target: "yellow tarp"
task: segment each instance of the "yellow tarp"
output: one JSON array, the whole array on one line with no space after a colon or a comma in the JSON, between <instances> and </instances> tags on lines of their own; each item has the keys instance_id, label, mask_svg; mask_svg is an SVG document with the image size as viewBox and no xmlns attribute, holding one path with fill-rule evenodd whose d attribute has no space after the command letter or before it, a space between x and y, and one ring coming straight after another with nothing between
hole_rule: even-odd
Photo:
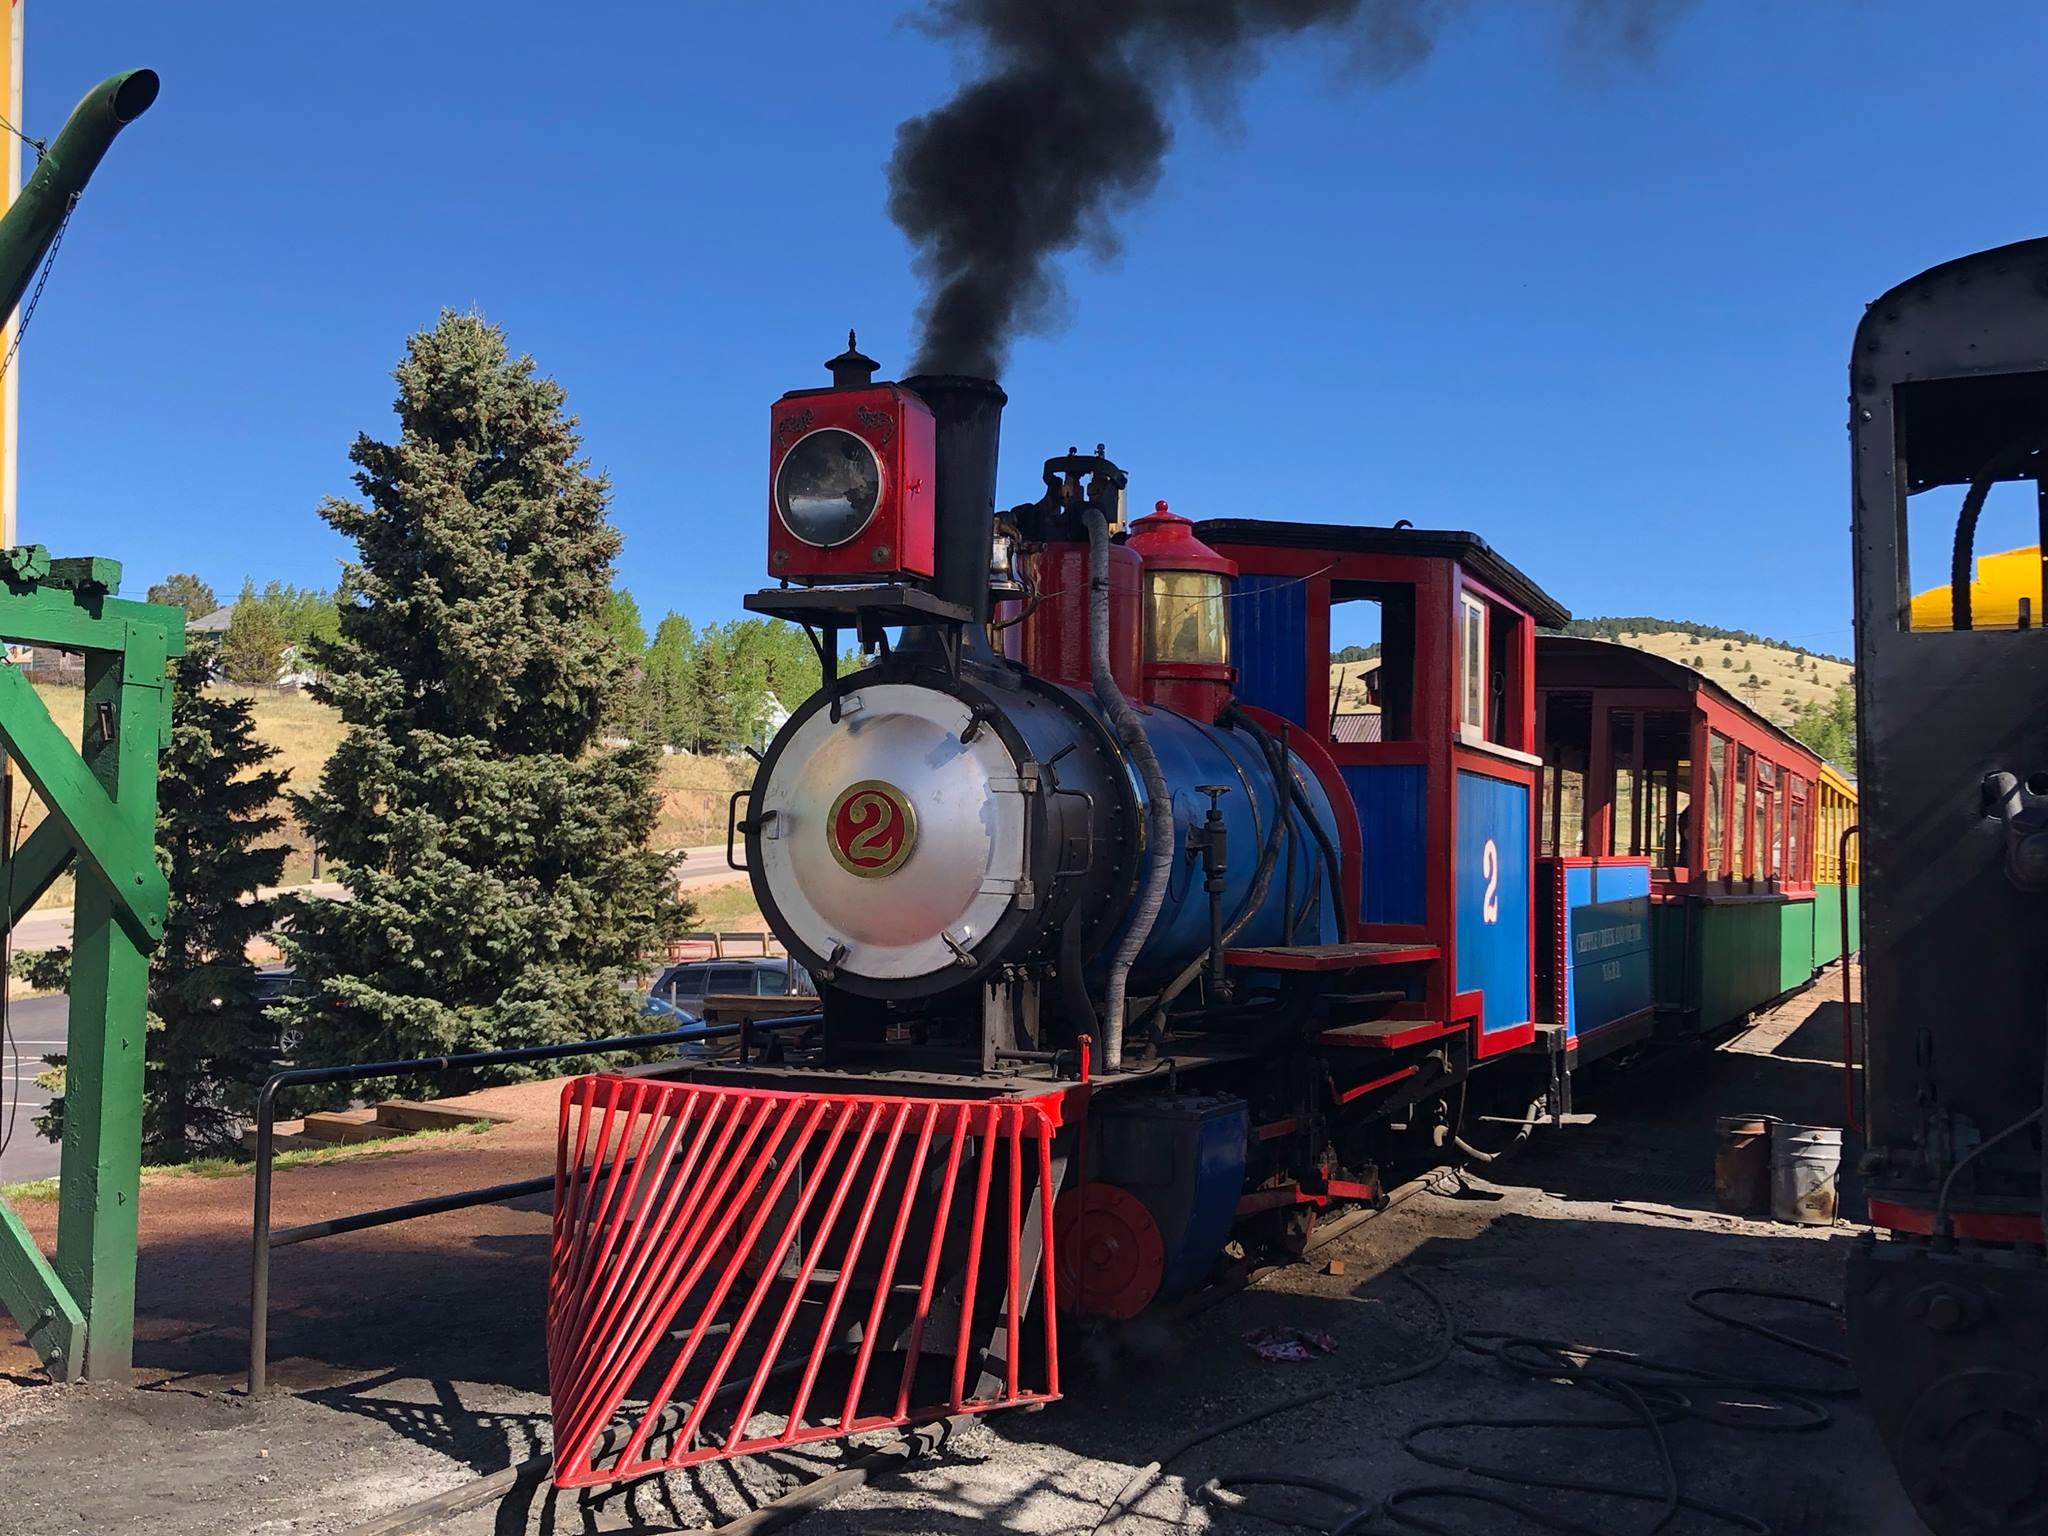
<instances>
[{"instance_id":1,"label":"yellow tarp","mask_svg":"<svg viewBox=\"0 0 2048 1536\"><path fill-rule=\"evenodd\" d=\"M2018 604L2023 597L2029 601L2031 627L2043 627L2041 553L2038 546L2032 546L1978 557L1971 589L1972 627L1980 629L2014 629L2018 627ZM1953 605L1950 585L1944 584L1912 597L1909 623L1913 630L1946 630L1953 627Z\"/></svg>"}]
</instances>

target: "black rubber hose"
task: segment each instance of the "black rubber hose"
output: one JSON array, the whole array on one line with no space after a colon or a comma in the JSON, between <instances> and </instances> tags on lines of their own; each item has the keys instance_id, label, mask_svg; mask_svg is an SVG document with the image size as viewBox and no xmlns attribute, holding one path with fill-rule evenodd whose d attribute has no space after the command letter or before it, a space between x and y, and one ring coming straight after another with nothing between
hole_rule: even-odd
<instances>
[{"instance_id":1,"label":"black rubber hose","mask_svg":"<svg viewBox=\"0 0 2048 1536\"><path fill-rule=\"evenodd\" d=\"M1199 1429L1135 1473L1090 1529L1089 1536L1095 1536L1123 1515L1156 1482L1166 1466L1200 1445L1250 1425L1346 1393L1394 1385L1428 1373L1448 1358L1456 1340L1450 1313L1440 1297L1420 1278L1404 1271L1400 1276L1429 1302L1439 1325L1428 1350L1414 1362L1368 1376L1343 1381L1257 1408L1230 1420Z\"/></svg>"},{"instance_id":2,"label":"black rubber hose","mask_svg":"<svg viewBox=\"0 0 2048 1536\"><path fill-rule=\"evenodd\" d=\"M1665 1430L1686 1419L1759 1432L1800 1433L1827 1428L1834 1416L1810 1397L1854 1394L1851 1383L1795 1386L1732 1376L1630 1352L1524 1335L1481 1331L1456 1334L1457 1346L1488 1357L1517 1376L1588 1390L1623 1410L1606 1416L1525 1416L1434 1420L1415 1425L1400 1437L1401 1448L1431 1466L1518 1488L1550 1493L1573 1493L1656 1505L1645 1532L1661 1532L1682 1509L1760 1536L1769 1536L1770 1527L1751 1515L1686 1493ZM1293 1486L1348 1503L1351 1509L1328 1532L1330 1536L1355 1536L1376 1520L1437 1536L1464 1536L1471 1526L1445 1524L1420 1512L1418 1505L1453 1503L1509 1512L1539 1527L1570 1536L1610 1536L1609 1528L1486 1487L1463 1483L1426 1484L1395 1489L1381 1500L1327 1479L1262 1470L1219 1473L1201 1485L1199 1495L1215 1503L1217 1491L1235 1486ZM1420 1443L1430 1436L1488 1431L1495 1435L1522 1430L1571 1431L1640 1430L1648 1436L1659 1474L1651 1487L1603 1482L1515 1465L1484 1464ZM1717 1312L1702 1304L1705 1297L1735 1295L1801 1304L1840 1316L1841 1306L1818 1298L1741 1286L1709 1286L1690 1293L1687 1304L1710 1319L1836 1364L1847 1365L1840 1353L1758 1323ZM1309 1521L1252 1507L1249 1512L1305 1526Z\"/></svg>"},{"instance_id":3,"label":"black rubber hose","mask_svg":"<svg viewBox=\"0 0 2048 1536\"><path fill-rule=\"evenodd\" d=\"M1971 580L1977 527L1989 493L1995 483L2006 476L2043 447L2044 438L2029 435L2008 445L1988 459L1970 484L1958 516L1952 549L1951 572L1952 629L1963 632L1973 629L1973 597Z\"/></svg>"}]
</instances>

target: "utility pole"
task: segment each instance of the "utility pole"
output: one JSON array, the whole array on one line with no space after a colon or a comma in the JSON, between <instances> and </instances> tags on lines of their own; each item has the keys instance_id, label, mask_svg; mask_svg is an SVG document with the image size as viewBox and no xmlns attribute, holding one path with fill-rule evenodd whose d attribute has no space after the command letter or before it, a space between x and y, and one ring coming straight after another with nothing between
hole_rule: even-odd
<instances>
[{"instance_id":1,"label":"utility pole","mask_svg":"<svg viewBox=\"0 0 2048 1536\"><path fill-rule=\"evenodd\" d=\"M19 381L20 361L14 350L19 322L18 308L0 332L0 356L13 358L0 382L0 549L12 548L18 541ZM18 129L25 129L24 80L26 0L9 0L7 72L7 86L4 110L7 121ZM5 134L6 178L6 205L11 207L21 191L23 140L20 132Z\"/></svg>"}]
</instances>

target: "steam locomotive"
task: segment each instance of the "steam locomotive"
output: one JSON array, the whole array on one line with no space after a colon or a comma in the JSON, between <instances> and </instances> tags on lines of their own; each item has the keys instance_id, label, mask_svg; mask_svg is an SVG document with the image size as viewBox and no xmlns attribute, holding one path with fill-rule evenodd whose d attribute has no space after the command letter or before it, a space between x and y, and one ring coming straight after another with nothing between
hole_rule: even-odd
<instances>
[{"instance_id":1,"label":"steam locomotive","mask_svg":"<svg viewBox=\"0 0 2048 1536\"><path fill-rule=\"evenodd\" d=\"M1038 500L999 510L994 493L1003 391L988 379L929 375L884 383L850 341L825 388L791 391L770 409L768 587L745 602L812 635L825 683L783 726L734 809L731 848L774 930L820 984L819 1012L747 1027L731 1054L654 1073L597 1074L565 1089L549 1321L558 1482L566 1486L1058 1396L1061 1317L1129 1318L1188 1294L1232 1241L1297 1251L1333 1203L1385 1201L1389 1169L1442 1156L1470 1106L1524 1126L1569 1113L1573 1070L1650 1032L1660 1018L1652 950L1652 889L1682 916L1695 867L1772 892L1798 874L1801 747L1752 719L1734 750L1710 783L1744 828L1738 846L1689 785L1721 712L1749 713L1693 674L1615 689L1567 665L1539 718L1538 634L1568 617L1534 582L1469 532L1127 512L1127 475L1098 448L1047 459ZM1378 665L1330 693L1331 632L1347 610L1375 618ZM1568 737L1589 728L1605 788L1574 767L1546 777L1543 743ZM1666 716L1683 719L1684 773L1651 750ZM869 659L841 670L847 640Z\"/></svg>"},{"instance_id":2,"label":"steam locomotive","mask_svg":"<svg viewBox=\"0 0 2048 1536\"><path fill-rule=\"evenodd\" d=\"M1846 1286L1852 1360L1908 1494L1937 1536L2048 1530L2048 1162L2042 1143L2048 1094L2048 956L2039 940L2048 907L2048 761L2039 726L2048 705L2048 663L2042 652L2040 562L2048 532L2048 239L1968 255L1915 276L1870 305L1857 331L1850 369L1861 821L1869 918L1865 944L1866 1095L1861 1120L1872 1235L1853 1249ZM2034 576L1998 612L1980 591L1974 557L2016 511ZM1943 591L1915 605L1910 593L1931 564Z\"/></svg>"}]
</instances>

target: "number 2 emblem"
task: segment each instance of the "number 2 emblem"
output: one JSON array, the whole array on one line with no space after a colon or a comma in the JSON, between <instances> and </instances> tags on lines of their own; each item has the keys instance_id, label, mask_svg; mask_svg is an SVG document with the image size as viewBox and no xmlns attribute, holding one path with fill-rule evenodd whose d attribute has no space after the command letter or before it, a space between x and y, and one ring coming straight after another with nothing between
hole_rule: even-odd
<instances>
[{"instance_id":1,"label":"number 2 emblem","mask_svg":"<svg viewBox=\"0 0 2048 1536\"><path fill-rule=\"evenodd\" d=\"M1490 836L1483 845L1482 858L1482 871L1486 881L1482 910L1482 921L1487 924L1497 924L1499 916L1499 893L1500 857L1496 842Z\"/></svg>"},{"instance_id":2,"label":"number 2 emblem","mask_svg":"<svg viewBox=\"0 0 2048 1536\"><path fill-rule=\"evenodd\" d=\"M896 787L880 780L863 780L848 787L836 799L827 817L826 831L833 856L846 871L864 878L887 876L898 870L909 856L916 842L916 818L909 799Z\"/></svg>"}]
</instances>

